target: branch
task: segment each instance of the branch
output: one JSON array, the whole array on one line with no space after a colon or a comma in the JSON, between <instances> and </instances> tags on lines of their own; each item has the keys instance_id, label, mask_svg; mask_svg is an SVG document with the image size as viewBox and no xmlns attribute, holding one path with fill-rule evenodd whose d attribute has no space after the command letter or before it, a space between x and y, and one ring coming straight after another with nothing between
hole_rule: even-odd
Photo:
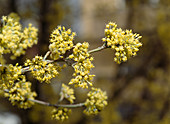
<instances>
[{"instance_id":1,"label":"branch","mask_svg":"<svg viewBox=\"0 0 170 124\"><path fill-rule=\"evenodd\" d=\"M47 106L57 107L61 107L72 108L81 107L85 105L85 103L71 104L62 104L64 105L60 104L52 104L48 102L43 101L34 99L26 99L33 102L39 104ZM5 92L9 93L9 90L8 89L4 89L4 93Z\"/></svg>"},{"instance_id":2,"label":"branch","mask_svg":"<svg viewBox=\"0 0 170 124\"><path fill-rule=\"evenodd\" d=\"M92 53L100 51L107 48L105 42L102 46L95 49L89 51L89 53Z\"/></svg>"},{"instance_id":3,"label":"branch","mask_svg":"<svg viewBox=\"0 0 170 124\"><path fill-rule=\"evenodd\" d=\"M51 52L49 50L45 55L43 59L44 60L48 57Z\"/></svg>"},{"instance_id":4,"label":"branch","mask_svg":"<svg viewBox=\"0 0 170 124\"><path fill-rule=\"evenodd\" d=\"M72 108L80 107L84 106L84 103L74 104L63 104L65 105L57 104L53 104L46 102L38 100L28 99L28 100L33 102L39 104L47 106L59 107L63 107Z\"/></svg>"}]
</instances>

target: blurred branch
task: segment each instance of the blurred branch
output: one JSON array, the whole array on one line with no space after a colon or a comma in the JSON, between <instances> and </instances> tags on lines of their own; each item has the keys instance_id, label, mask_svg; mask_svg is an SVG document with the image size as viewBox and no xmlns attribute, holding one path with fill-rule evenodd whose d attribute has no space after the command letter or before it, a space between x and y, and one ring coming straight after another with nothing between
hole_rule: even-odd
<instances>
[{"instance_id":1,"label":"blurred branch","mask_svg":"<svg viewBox=\"0 0 170 124\"><path fill-rule=\"evenodd\" d=\"M160 112L159 116L159 120L162 120L167 113L169 109L170 104L169 100L170 96L170 93L169 93L167 98L164 102L164 104L162 110Z\"/></svg>"},{"instance_id":2,"label":"blurred branch","mask_svg":"<svg viewBox=\"0 0 170 124\"><path fill-rule=\"evenodd\" d=\"M64 95L62 91L62 84L61 82L60 89L60 95L61 93L60 98L57 103L58 104L64 99Z\"/></svg>"},{"instance_id":3,"label":"blurred branch","mask_svg":"<svg viewBox=\"0 0 170 124\"><path fill-rule=\"evenodd\" d=\"M17 3L16 5L17 0L9 0L9 9L12 13L13 12L17 13Z\"/></svg>"}]
</instances>

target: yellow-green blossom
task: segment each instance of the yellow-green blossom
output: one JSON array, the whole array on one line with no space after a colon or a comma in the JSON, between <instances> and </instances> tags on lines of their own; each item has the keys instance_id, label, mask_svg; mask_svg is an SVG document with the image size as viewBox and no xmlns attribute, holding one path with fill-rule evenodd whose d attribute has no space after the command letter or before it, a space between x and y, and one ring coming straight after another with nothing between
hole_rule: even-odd
<instances>
[{"instance_id":1,"label":"yellow-green blossom","mask_svg":"<svg viewBox=\"0 0 170 124\"><path fill-rule=\"evenodd\" d=\"M26 27L23 31L23 38L24 40L22 42L22 46L19 47L23 47L25 49L28 47L32 47L33 44L37 44L37 32L36 34L37 30L35 27L34 28L30 22L27 29Z\"/></svg>"},{"instance_id":2,"label":"yellow-green blossom","mask_svg":"<svg viewBox=\"0 0 170 124\"><path fill-rule=\"evenodd\" d=\"M75 96L74 95L74 90L72 88L68 88L70 87L64 84L62 84L61 92L60 93L60 97L62 97L68 100L71 104L74 103Z\"/></svg>"},{"instance_id":3,"label":"yellow-green blossom","mask_svg":"<svg viewBox=\"0 0 170 124\"><path fill-rule=\"evenodd\" d=\"M59 27L52 32L50 42L52 43L49 46L49 48L52 54L51 55L54 60L57 60L59 58L63 58L63 56L66 52L67 51L73 48L73 43L74 37L76 34L75 32L71 32L71 29L66 30L64 26L63 27L59 26L57 26Z\"/></svg>"},{"instance_id":4,"label":"yellow-green blossom","mask_svg":"<svg viewBox=\"0 0 170 124\"><path fill-rule=\"evenodd\" d=\"M74 60L76 62L73 65L73 67L75 71L73 74L73 76L76 78L70 79L72 80L68 83L70 84L74 84L76 88L77 87L88 88L88 85L92 86L92 80L95 75L90 75L90 70L94 67L92 63L90 62L94 59L89 55L88 50L89 44L86 42L82 43L82 44L80 43L76 44L75 48L73 50L73 54L70 55L69 58Z\"/></svg>"},{"instance_id":5,"label":"yellow-green blossom","mask_svg":"<svg viewBox=\"0 0 170 124\"><path fill-rule=\"evenodd\" d=\"M60 107L58 108L53 109L52 114L52 118L56 120L63 121L67 119L68 119L70 112L71 114L71 109Z\"/></svg>"},{"instance_id":6,"label":"yellow-green blossom","mask_svg":"<svg viewBox=\"0 0 170 124\"><path fill-rule=\"evenodd\" d=\"M31 83L26 81L26 79L24 75L22 75L22 67L17 64L14 66L11 64L7 66L0 66L0 90L4 91L4 96L9 98L9 99L13 105L17 105L18 107L26 109L27 108L31 107L33 104L33 102L26 100L29 99L35 99L33 98L37 95L36 94L35 92L31 92Z\"/></svg>"},{"instance_id":7,"label":"yellow-green blossom","mask_svg":"<svg viewBox=\"0 0 170 124\"><path fill-rule=\"evenodd\" d=\"M139 34L134 33L133 35L132 30L127 30L123 31L121 28L117 28L117 25L114 23L111 22L106 25L105 34L105 38L101 39L104 41L102 42L106 42L106 46L111 48L115 50L115 54L114 61L118 63L119 65L122 62L128 61L126 60L132 56L135 56L137 51L139 51L139 47L143 46L141 42L139 42L139 39L141 39L141 35L140 37Z\"/></svg>"},{"instance_id":8,"label":"yellow-green blossom","mask_svg":"<svg viewBox=\"0 0 170 124\"><path fill-rule=\"evenodd\" d=\"M30 99L34 99L35 96L36 98L36 93L31 91L31 83L26 81L26 80L25 76L20 77L17 81L16 79L15 84L12 85L14 86L6 90L10 90L9 91L4 93L4 96L9 98L10 102L11 100L12 105L17 105L18 107L26 109L31 107L34 103L34 102L27 100Z\"/></svg>"},{"instance_id":9,"label":"yellow-green blossom","mask_svg":"<svg viewBox=\"0 0 170 124\"><path fill-rule=\"evenodd\" d=\"M88 52L88 50L89 44L86 42L82 43L77 43L73 50L73 54L68 57L72 59L73 57L73 60L78 62L81 61L82 61L89 57L90 55Z\"/></svg>"},{"instance_id":10,"label":"yellow-green blossom","mask_svg":"<svg viewBox=\"0 0 170 124\"><path fill-rule=\"evenodd\" d=\"M107 100L106 102L107 99L106 92L103 92L101 89L97 88L92 88L92 90L87 94L88 98L85 103L86 109L84 111L85 114L89 115L93 114L97 114L99 112L104 109L104 108L107 104Z\"/></svg>"},{"instance_id":11,"label":"yellow-green blossom","mask_svg":"<svg viewBox=\"0 0 170 124\"><path fill-rule=\"evenodd\" d=\"M42 59L44 58L41 56L34 56L36 57L31 60L28 59L25 63L25 66L29 66L29 70L31 70L31 72L35 78L41 82L46 81L44 82L49 83L52 78L56 77L59 73L58 71L62 70L61 69L61 67L56 63L47 63L47 61Z\"/></svg>"},{"instance_id":12,"label":"yellow-green blossom","mask_svg":"<svg viewBox=\"0 0 170 124\"><path fill-rule=\"evenodd\" d=\"M2 26L0 32L0 56L7 53L12 53L11 59L14 59L19 56L25 53L25 49L28 47L32 47L32 45L37 43L37 32L38 30L30 24L29 23L29 27L24 29L24 31L23 32L22 27L18 19L11 18L14 16L3 16L1 20L2 22ZM0 60L2 61L2 56Z\"/></svg>"},{"instance_id":13,"label":"yellow-green blossom","mask_svg":"<svg viewBox=\"0 0 170 124\"><path fill-rule=\"evenodd\" d=\"M22 74L21 70L22 72L22 66L18 66L18 62L14 67L12 64L10 64L7 66L0 66L0 88L1 90L11 88L13 85L15 80L19 80L17 79L21 78L21 72Z\"/></svg>"}]
</instances>

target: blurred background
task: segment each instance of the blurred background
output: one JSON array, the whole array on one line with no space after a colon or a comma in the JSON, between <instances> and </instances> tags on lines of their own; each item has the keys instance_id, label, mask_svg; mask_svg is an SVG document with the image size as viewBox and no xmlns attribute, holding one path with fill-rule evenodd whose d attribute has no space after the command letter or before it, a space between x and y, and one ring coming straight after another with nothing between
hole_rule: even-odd
<instances>
[{"instance_id":1,"label":"blurred background","mask_svg":"<svg viewBox=\"0 0 170 124\"><path fill-rule=\"evenodd\" d=\"M63 25L67 28L70 28L77 33L77 37L75 39L74 43L86 41L90 43L90 49L98 47L102 45L101 37L104 37L104 29L106 24L110 21L115 22L123 29L132 29L133 31L142 35L142 40L143 46L136 57L132 58L125 63L118 65L113 61L114 54L112 50L108 49L93 54L94 58L95 58L93 62L95 66L92 73L96 75L94 79L94 86L106 91L109 98L108 105L99 115L88 117L82 113L83 108L74 108L69 120L62 123L67 124L147 124L170 124L170 0L0 0L0 16L7 15L12 12L18 13L21 18L21 22L24 27L31 23L39 29L39 43L32 48L28 49L26 55L20 57L14 61L9 60L8 63L14 63L18 62L22 65L26 58L32 58L36 55L44 55L48 49L50 34L58 25ZM51 110L52 108L39 105L35 105L31 109L23 110L11 105L9 101L1 96L0 99L0 124L52 124L61 123L51 120ZM59 97L58 94L61 83L67 84L71 78L73 70L70 66L68 69L63 70L60 76L52 80L51 85L43 83L41 84L36 80L31 77L29 73L27 75L28 79L33 83L33 88L38 94L37 99L48 101L52 103L56 103ZM76 103L82 102L85 100L87 91L80 88L76 88Z\"/></svg>"}]
</instances>

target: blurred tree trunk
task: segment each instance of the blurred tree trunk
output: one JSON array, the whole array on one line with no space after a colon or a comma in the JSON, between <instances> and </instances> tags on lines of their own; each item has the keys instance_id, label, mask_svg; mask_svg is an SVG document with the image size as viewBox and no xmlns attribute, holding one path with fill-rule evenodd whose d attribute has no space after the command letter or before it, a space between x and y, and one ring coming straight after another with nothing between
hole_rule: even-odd
<instances>
[{"instance_id":1,"label":"blurred tree trunk","mask_svg":"<svg viewBox=\"0 0 170 124\"><path fill-rule=\"evenodd\" d=\"M39 0L40 6L40 16L39 14L40 18L40 26L39 30L40 28L39 33L39 43L41 47L42 47L46 46L44 45L49 46L47 45L49 41L48 42L49 36L49 25L47 20L47 16L49 11L49 7L52 1L53 0ZM40 49L39 49L41 53L45 51Z\"/></svg>"},{"instance_id":2,"label":"blurred tree trunk","mask_svg":"<svg viewBox=\"0 0 170 124\"><path fill-rule=\"evenodd\" d=\"M133 5L134 0L126 0L126 2L128 9L128 14L126 22L126 28L127 28L131 27L133 23L134 11L134 3Z\"/></svg>"},{"instance_id":3,"label":"blurred tree trunk","mask_svg":"<svg viewBox=\"0 0 170 124\"><path fill-rule=\"evenodd\" d=\"M8 11L10 12L14 12L17 13L17 0L9 0L9 7Z\"/></svg>"}]
</instances>

